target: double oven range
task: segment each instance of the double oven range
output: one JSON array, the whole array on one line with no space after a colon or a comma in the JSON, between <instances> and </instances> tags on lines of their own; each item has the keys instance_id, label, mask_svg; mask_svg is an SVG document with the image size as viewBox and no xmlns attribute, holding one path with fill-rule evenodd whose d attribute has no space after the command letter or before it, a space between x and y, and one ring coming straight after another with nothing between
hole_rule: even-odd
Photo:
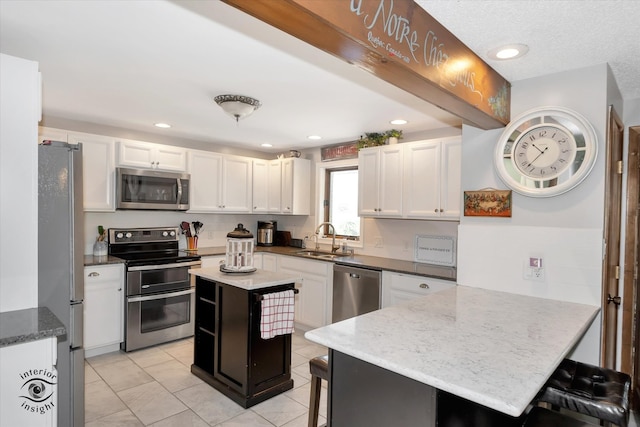
<instances>
[{"instance_id":1,"label":"double oven range","mask_svg":"<svg viewBox=\"0 0 640 427\"><path fill-rule=\"evenodd\" d=\"M200 256L178 249L179 229L175 227L147 228L109 229L109 254L125 260L126 271L125 286L125 338L121 348L126 352L191 336L194 332L195 316L195 295L194 280L189 276L188 269L199 268L201 264Z\"/></svg>"}]
</instances>

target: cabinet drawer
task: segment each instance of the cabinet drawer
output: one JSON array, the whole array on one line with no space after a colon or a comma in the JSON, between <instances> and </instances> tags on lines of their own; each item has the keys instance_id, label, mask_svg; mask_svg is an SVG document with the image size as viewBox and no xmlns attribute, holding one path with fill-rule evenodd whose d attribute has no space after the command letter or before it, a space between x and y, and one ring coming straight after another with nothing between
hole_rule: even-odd
<instances>
[{"instance_id":1,"label":"cabinet drawer","mask_svg":"<svg viewBox=\"0 0 640 427\"><path fill-rule=\"evenodd\" d=\"M280 256L279 259L279 268L301 272L308 274L316 275L325 277L328 276L329 268L332 268L332 263L324 261L316 261L303 259L298 257Z\"/></svg>"},{"instance_id":2,"label":"cabinet drawer","mask_svg":"<svg viewBox=\"0 0 640 427\"><path fill-rule=\"evenodd\" d=\"M118 281L124 279L123 265L117 264L118 265L102 266L86 266L84 270L84 278L86 284L93 283L108 281Z\"/></svg>"},{"instance_id":3,"label":"cabinet drawer","mask_svg":"<svg viewBox=\"0 0 640 427\"><path fill-rule=\"evenodd\" d=\"M401 274L389 274L389 285L390 289L420 294L428 294L446 289L456 285L456 282L426 277Z\"/></svg>"}]
</instances>

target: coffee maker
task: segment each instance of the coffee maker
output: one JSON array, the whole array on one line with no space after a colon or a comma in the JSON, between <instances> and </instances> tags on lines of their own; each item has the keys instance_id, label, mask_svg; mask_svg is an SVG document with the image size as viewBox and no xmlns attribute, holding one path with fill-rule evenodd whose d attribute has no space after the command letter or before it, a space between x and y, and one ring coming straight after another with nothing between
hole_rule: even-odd
<instances>
[{"instance_id":1,"label":"coffee maker","mask_svg":"<svg viewBox=\"0 0 640 427\"><path fill-rule=\"evenodd\" d=\"M258 221L257 234L257 246L273 246L274 242L274 238L277 230L277 221Z\"/></svg>"}]
</instances>

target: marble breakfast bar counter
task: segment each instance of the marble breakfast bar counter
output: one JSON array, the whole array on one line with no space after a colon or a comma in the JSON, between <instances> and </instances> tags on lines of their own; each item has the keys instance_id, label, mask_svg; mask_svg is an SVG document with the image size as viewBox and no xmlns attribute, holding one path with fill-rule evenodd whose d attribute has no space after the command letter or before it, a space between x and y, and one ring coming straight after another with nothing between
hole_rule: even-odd
<instances>
[{"instance_id":1,"label":"marble breakfast bar counter","mask_svg":"<svg viewBox=\"0 0 640 427\"><path fill-rule=\"evenodd\" d=\"M408 379L409 388L415 382L435 391L424 395L426 399L431 399L433 411L417 408L427 419L426 425L436 425L437 397L441 391L512 417L519 417L561 361L576 344L594 320L599 307L538 298L462 286L457 286L401 305L390 307L307 332L305 338L330 348L330 367L329 416L333 427L348 425L343 421L358 422L354 414L343 414L349 407L340 404L340 388L348 388L352 396L376 388L375 378L382 372ZM394 395L387 381L378 385L385 389L376 405L376 392L362 398L368 408L358 411L376 422L384 418L385 413L375 414L378 407L389 409L388 397ZM371 365L374 373L356 380L368 382L360 391L355 384L346 384L341 373L353 371L353 366L340 366L350 360ZM398 401L405 405L414 397Z\"/></svg>"}]
</instances>

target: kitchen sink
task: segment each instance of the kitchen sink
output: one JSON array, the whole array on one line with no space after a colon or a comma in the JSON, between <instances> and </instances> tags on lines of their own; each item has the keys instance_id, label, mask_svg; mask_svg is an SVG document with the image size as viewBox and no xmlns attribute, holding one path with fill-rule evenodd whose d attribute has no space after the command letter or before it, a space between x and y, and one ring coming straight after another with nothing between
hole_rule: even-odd
<instances>
[{"instance_id":1,"label":"kitchen sink","mask_svg":"<svg viewBox=\"0 0 640 427\"><path fill-rule=\"evenodd\" d=\"M304 256L306 257L324 259L333 259L341 256L343 255L328 252L318 251L307 250L305 251L299 251L295 253L298 255Z\"/></svg>"}]
</instances>

